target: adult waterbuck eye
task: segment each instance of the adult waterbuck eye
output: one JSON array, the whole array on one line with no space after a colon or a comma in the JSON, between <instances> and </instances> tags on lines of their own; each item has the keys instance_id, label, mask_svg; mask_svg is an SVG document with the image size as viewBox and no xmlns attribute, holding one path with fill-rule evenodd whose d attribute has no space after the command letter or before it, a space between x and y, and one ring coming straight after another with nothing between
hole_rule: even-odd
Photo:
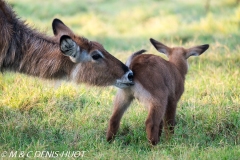
<instances>
[{"instance_id":1,"label":"adult waterbuck eye","mask_svg":"<svg viewBox=\"0 0 240 160\"><path fill-rule=\"evenodd\" d=\"M97 60L104 57L102 56L104 55L100 54L102 53L97 50L96 50L92 52L92 56L93 60Z\"/></svg>"},{"instance_id":2,"label":"adult waterbuck eye","mask_svg":"<svg viewBox=\"0 0 240 160\"><path fill-rule=\"evenodd\" d=\"M97 60L103 57L99 54L96 54L91 57L95 60Z\"/></svg>"}]
</instances>

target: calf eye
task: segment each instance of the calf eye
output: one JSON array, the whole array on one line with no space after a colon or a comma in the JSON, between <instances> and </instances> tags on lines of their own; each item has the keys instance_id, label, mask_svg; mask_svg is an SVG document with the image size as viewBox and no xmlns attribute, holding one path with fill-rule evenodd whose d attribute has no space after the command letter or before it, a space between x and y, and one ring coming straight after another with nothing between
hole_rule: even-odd
<instances>
[{"instance_id":1,"label":"calf eye","mask_svg":"<svg viewBox=\"0 0 240 160\"><path fill-rule=\"evenodd\" d=\"M103 57L99 54L94 54L93 56L92 54L92 58L95 60L97 60Z\"/></svg>"}]
</instances>

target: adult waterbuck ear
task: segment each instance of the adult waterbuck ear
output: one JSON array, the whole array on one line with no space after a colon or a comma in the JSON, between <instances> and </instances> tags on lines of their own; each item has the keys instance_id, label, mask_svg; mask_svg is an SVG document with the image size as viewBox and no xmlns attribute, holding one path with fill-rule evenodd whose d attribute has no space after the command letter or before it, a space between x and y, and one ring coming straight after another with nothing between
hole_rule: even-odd
<instances>
[{"instance_id":1,"label":"adult waterbuck ear","mask_svg":"<svg viewBox=\"0 0 240 160\"><path fill-rule=\"evenodd\" d=\"M205 45L202 45L194 47L187 49L186 56L185 58L187 59L188 58L191 56L198 56L205 52L209 47L209 45L207 44L203 44Z\"/></svg>"},{"instance_id":2,"label":"adult waterbuck ear","mask_svg":"<svg viewBox=\"0 0 240 160\"><path fill-rule=\"evenodd\" d=\"M73 33L62 21L58 19L54 19L52 23L52 27L54 35L60 38L62 35L69 35L69 36L73 35Z\"/></svg>"},{"instance_id":3,"label":"adult waterbuck ear","mask_svg":"<svg viewBox=\"0 0 240 160\"><path fill-rule=\"evenodd\" d=\"M150 37L150 41L152 44L158 51L167 55L170 53L171 48L170 48L167 46L163 44L162 43L155 40L151 38Z\"/></svg>"},{"instance_id":4,"label":"adult waterbuck ear","mask_svg":"<svg viewBox=\"0 0 240 160\"><path fill-rule=\"evenodd\" d=\"M75 63L81 62L87 54L83 54L87 51L83 50L81 55L80 48L75 41L71 39L72 38L66 35L62 35L64 36L61 36L60 41L60 48L61 52L66 56L69 56L72 62L73 61Z\"/></svg>"}]
</instances>

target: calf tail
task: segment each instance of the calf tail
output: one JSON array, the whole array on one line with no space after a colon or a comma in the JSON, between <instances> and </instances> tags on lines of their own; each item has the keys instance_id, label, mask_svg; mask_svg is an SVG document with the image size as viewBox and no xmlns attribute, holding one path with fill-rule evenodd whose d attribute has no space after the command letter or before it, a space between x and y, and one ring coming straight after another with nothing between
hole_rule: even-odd
<instances>
[{"instance_id":1,"label":"calf tail","mask_svg":"<svg viewBox=\"0 0 240 160\"><path fill-rule=\"evenodd\" d=\"M136 57L136 56L141 54L147 51L143 49L141 50L140 50L132 54L128 59L126 63L126 67L127 65L129 67L134 57Z\"/></svg>"}]
</instances>

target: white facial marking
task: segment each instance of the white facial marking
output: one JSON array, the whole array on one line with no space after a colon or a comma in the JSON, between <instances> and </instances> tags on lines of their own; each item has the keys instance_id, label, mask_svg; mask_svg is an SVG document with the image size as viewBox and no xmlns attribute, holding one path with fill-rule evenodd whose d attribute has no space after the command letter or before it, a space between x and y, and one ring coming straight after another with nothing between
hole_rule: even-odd
<instances>
[{"instance_id":1,"label":"white facial marking","mask_svg":"<svg viewBox=\"0 0 240 160\"><path fill-rule=\"evenodd\" d=\"M76 65L72 71L70 75L70 77L71 81L76 82L77 82L77 78L78 80L77 76L81 68L81 63L80 63Z\"/></svg>"}]
</instances>

